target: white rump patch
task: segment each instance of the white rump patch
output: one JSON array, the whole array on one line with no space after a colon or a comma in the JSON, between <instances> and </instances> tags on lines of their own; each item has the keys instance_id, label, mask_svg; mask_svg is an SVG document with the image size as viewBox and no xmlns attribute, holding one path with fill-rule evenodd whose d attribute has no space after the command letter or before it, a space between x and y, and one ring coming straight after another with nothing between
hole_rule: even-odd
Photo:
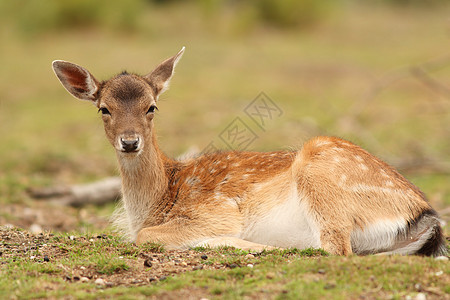
<instances>
[{"instance_id":1,"label":"white rump patch","mask_svg":"<svg viewBox=\"0 0 450 300\"><path fill-rule=\"evenodd\" d=\"M395 243L399 232L403 231L406 227L406 221L403 219L393 220L385 219L366 226L363 230L359 229L354 230L351 234L351 243L353 252L357 254L360 253L374 253L391 248Z\"/></svg>"}]
</instances>

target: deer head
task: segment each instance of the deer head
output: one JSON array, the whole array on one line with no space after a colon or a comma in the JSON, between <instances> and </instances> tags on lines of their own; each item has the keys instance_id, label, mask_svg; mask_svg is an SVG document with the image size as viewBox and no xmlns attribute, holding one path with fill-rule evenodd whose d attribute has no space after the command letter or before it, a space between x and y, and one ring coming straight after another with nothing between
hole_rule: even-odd
<instances>
[{"instance_id":1,"label":"deer head","mask_svg":"<svg viewBox=\"0 0 450 300\"><path fill-rule=\"evenodd\" d=\"M98 108L101 113L107 138L119 154L130 156L139 154L146 147L152 146L153 119L157 108L158 97L167 89L175 67L185 50L184 46L179 53L163 62L147 75L141 76L124 72L106 81L100 82L85 68L69 62L59 60L53 61L53 69L58 78L67 91L78 99L92 101Z\"/></svg>"}]
</instances>

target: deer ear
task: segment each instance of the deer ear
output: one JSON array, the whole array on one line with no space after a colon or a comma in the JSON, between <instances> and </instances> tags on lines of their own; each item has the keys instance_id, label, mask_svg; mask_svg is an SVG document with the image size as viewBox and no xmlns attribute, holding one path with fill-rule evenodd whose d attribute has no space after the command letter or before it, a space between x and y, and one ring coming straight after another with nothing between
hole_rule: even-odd
<instances>
[{"instance_id":1,"label":"deer ear","mask_svg":"<svg viewBox=\"0 0 450 300\"><path fill-rule=\"evenodd\" d=\"M158 96L168 89L171 78L174 72L175 67L182 56L184 52L185 48L184 46L176 55L164 61L159 65L151 72L143 77L151 84L155 91L156 97Z\"/></svg>"},{"instance_id":2,"label":"deer ear","mask_svg":"<svg viewBox=\"0 0 450 300\"><path fill-rule=\"evenodd\" d=\"M54 72L60 81L67 91L75 97L79 99L84 100L97 101L98 95L99 86L99 82L84 68L75 64L64 61L59 60L55 60L52 64Z\"/></svg>"}]
</instances>

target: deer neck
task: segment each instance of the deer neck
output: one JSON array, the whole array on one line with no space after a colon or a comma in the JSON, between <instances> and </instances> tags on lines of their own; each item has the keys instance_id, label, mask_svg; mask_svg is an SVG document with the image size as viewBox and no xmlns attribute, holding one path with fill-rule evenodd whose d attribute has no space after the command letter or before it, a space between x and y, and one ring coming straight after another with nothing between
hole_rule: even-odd
<instances>
[{"instance_id":1,"label":"deer neck","mask_svg":"<svg viewBox=\"0 0 450 300\"><path fill-rule=\"evenodd\" d=\"M152 141L151 145L147 145L138 155L129 156L122 153L117 153L122 179L123 204L126 212L131 236L134 239L139 231L152 213L162 200L167 188L168 181L165 170L165 164L168 159L160 150L156 142L156 138L152 135Z\"/></svg>"}]
</instances>

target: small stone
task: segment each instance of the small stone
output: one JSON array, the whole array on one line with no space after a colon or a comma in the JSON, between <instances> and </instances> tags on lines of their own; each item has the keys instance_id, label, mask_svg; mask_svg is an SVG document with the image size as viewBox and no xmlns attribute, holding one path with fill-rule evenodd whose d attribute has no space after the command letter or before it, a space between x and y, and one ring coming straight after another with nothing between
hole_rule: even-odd
<instances>
[{"instance_id":1,"label":"small stone","mask_svg":"<svg viewBox=\"0 0 450 300\"><path fill-rule=\"evenodd\" d=\"M180 264L180 266L186 267L189 265L185 262L183 260Z\"/></svg>"},{"instance_id":2,"label":"small stone","mask_svg":"<svg viewBox=\"0 0 450 300\"><path fill-rule=\"evenodd\" d=\"M324 289L332 289L336 287L336 283L332 282L328 282L330 283L326 283L324 287Z\"/></svg>"},{"instance_id":3,"label":"small stone","mask_svg":"<svg viewBox=\"0 0 450 300\"><path fill-rule=\"evenodd\" d=\"M37 234L42 233L43 229L42 228L39 224L32 224L30 227L30 232L34 234Z\"/></svg>"},{"instance_id":4,"label":"small stone","mask_svg":"<svg viewBox=\"0 0 450 300\"><path fill-rule=\"evenodd\" d=\"M80 281L83 282L88 282L89 280L89 278L83 276L83 277L80 278Z\"/></svg>"},{"instance_id":5,"label":"small stone","mask_svg":"<svg viewBox=\"0 0 450 300\"><path fill-rule=\"evenodd\" d=\"M70 236L69 237L70 240L75 240L75 236L72 235Z\"/></svg>"},{"instance_id":6,"label":"small stone","mask_svg":"<svg viewBox=\"0 0 450 300\"><path fill-rule=\"evenodd\" d=\"M320 274L325 274L326 273L324 269L319 269L317 272Z\"/></svg>"},{"instance_id":7,"label":"small stone","mask_svg":"<svg viewBox=\"0 0 450 300\"><path fill-rule=\"evenodd\" d=\"M35 256L30 256L31 261L32 260L36 258Z\"/></svg>"},{"instance_id":8,"label":"small stone","mask_svg":"<svg viewBox=\"0 0 450 300\"><path fill-rule=\"evenodd\" d=\"M252 259L256 257L252 254L250 253L246 255L245 258L250 259Z\"/></svg>"},{"instance_id":9,"label":"small stone","mask_svg":"<svg viewBox=\"0 0 450 300\"><path fill-rule=\"evenodd\" d=\"M89 239L89 242L94 242L94 240L93 239Z\"/></svg>"},{"instance_id":10,"label":"small stone","mask_svg":"<svg viewBox=\"0 0 450 300\"><path fill-rule=\"evenodd\" d=\"M146 259L144 262L144 266L147 267L151 268L152 266L152 264L151 259Z\"/></svg>"},{"instance_id":11,"label":"small stone","mask_svg":"<svg viewBox=\"0 0 450 300\"><path fill-rule=\"evenodd\" d=\"M266 274L266 278L268 279L272 279L275 278L275 273L271 272L269 272Z\"/></svg>"},{"instance_id":12,"label":"small stone","mask_svg":"<svg viewBox=\"0 0 450 300\"><path fill-rule=\"evenodd\" d=\"M426 294L422 293L418 293L414 299L417 300L425 300L427 299Z\"/></svg>"},{"instance_id":13,"label":"small stone","mask_svg":"<svg viewBox=\"0 0 450 300\"><path fill-rule=\"evenodd\" d=\"M252 268L255 266L252 264L247 264L247 267Z\"/></svg>"},{"instance_id":14,"label":"small stone","mask_svg":"<svg viewBox=\"0 0 450 300\"><path fill-rule=\"evenodd\" d=\"M106 284L105 280L101 279L103 278L99 278L95 280L95 284L102 286L104 286Z\"/></svg>"},{"instance_id":15,"label":"small stone","mask_svg":"<svg viewBox=\"0 0 450 300\"><path fill-rule=\"evenodd\" d=\"M208 259L208 256L206 255L201 255L201 259L204 260Z\"/></svg>"},{"instance_id":16,"label":"small stone","mask_svg":"<svg viewBox=\"0 0 450 300\"><path fill-rule=\"evenodd\" d=\"M414 286L414 287L417 291L421 291L422 289L422 287L420 283L416 283Z\"/></svg>"},{"instance_id":17,"label":"small stone","mask_svg":"<svg viewBox=\"0 0 450 300\"><path fill-rule=\"evenodd\" d=\"M435 260L440 260L445 261L449 260L449 258L445 256L439 256L435 257Z\"/></svg>"},{"instance_id":18,"label":"small stone","mask_svg":"<svg viewBox=\"0 0 450 300\"><path fill-rule=\"evenodd\" d=\"M437 272L436 271L435 276L440 276L444 273L442 270Z\"/></svg>"},{"instance_id":19,"label":"small stone","mask_svg":"<svg viewBox=\"0 0 450 300\"><path fill-rule=\"evenodd\" d=\"M85 270L86 268L83 266L80 267L81 270Z\"/></svg>"},{"instance_id":20,"label":"small stone","mask_svg":"<svg viewBox=\"0 0 450 300\"><path fill-rule=\"evenodd\" d=\"M229 268L233 269L239 266L235 263L233 263L229 265Z\"/></svg>"},{"instance_id":21,"label":"small stone","mask_svg":"<svg viewBox=\"0 0 450 300\"><path fill-rule=\"evenodd\" d=\"M46 262L49 262L50 260L48 256L46 254L43 259L45 263Z\"/></svg>"}]
</instances>

